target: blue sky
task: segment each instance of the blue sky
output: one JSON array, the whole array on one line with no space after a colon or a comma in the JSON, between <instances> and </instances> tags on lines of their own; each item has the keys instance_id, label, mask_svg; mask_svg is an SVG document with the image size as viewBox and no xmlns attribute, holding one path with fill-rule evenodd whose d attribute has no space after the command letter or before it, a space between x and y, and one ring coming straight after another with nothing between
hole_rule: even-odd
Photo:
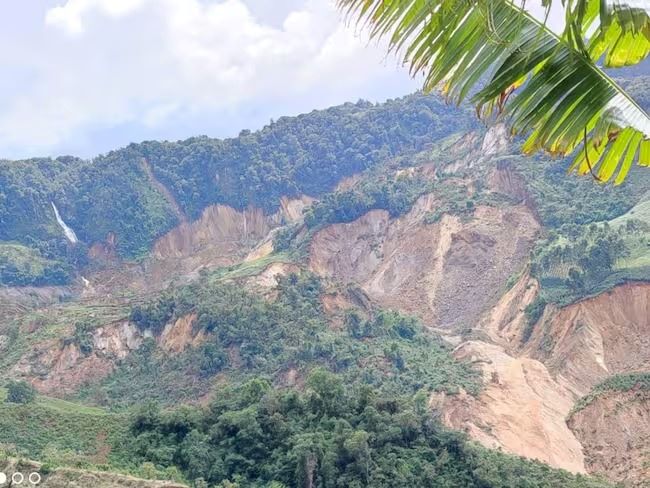
<instances>
[{"instance_id":1,"label":"blue sky","mask_svg":"<svg viewBox=\"0 0 650 488\"><path fill-rule=\"evenodd\" d=\"M362 98L376 102L416 91L420 82L411 79L396 57L386 54L385 46L370 41L352 27L346 26L331 0L19 0L5 3L0 25L0 159L67 154L89 157L133 142L149 139L179 139L202 134L217 137L235 136L242 128L256 129L281 115L292 115Z\"/></svg>"}]
</instances>

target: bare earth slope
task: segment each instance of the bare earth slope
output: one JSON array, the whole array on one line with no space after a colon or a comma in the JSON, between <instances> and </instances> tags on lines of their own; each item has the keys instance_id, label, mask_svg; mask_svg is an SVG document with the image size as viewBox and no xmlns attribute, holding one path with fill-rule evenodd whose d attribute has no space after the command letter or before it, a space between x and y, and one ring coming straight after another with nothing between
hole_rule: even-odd
<instances>
[{"instance_id":1,"label":"bare earth slope","mask_svg":"<svg viewBox=\"0 0 650 488\"><path fill-rule=\"evenodd\" d=\"M632 283L619 286L595 297L586 299L559 310L551 310L540 319L527 349L528 354L544 362L557 377L579 395L587 394L593 385L614 374L636 371L650 371L650 285L642 283Z\"/></svg>"},{"instance_id":2,"label":"bare earth slope","mask_svg":"<svg viewBox=\"0 0 650 488\"><path fill-rule=\"evenodd\" d=\"M456 357L470 359L483 370L486 381L485 389L476 399L465 395L436 399L435 403L443 412L443 418L449 426L465 430L473 437L488 446L502 448L509 452L543 460L552 465L575 471L604 474L618 481L639 482L648 476L641 468L647 460L647 398L641 403L638 397L619 393L600 400L573 417L569 425L564 422L577 399L591 390L594 385L612 374L634 371L647 371L650 360L648 303L650 284L625 284L607 292L560 309L550 306L538 323L530 341L522 345L522 336L526 321L523 311L537 293L537 283L526 275L484 316L481 330L496 344L474 341L462 343L455 351ZM624 461L633 468L625 477L615 467Z\"/></svg>"},{"instance_id":3,"label":"bare earth slope","mask_svg":"<svg viewBox=\"0 0 650 488\"><path fill-rule=\"evenodd\" d=\"M342 281L358 283L376 303L418 315L429 325L437 327L465 327L476 322L485 309L498 299L500 291L509 276L522 267L530 250L539 227L529 210L523 205L504 207L478 206L469 221L463 221L460 217L446 215L438 223L427 224L423 221L426 213L436 208L436 201L433 195L422 196L409 213L399 219L391 219L386 211L373 210L354 222L329 226L315 234L311 245L309 265L316 273Z\"/></svg>"},{"instance_id":4,"label":"bare earth slope","mask_svg":"<svg viewBox=\"0 0 650 488\"><path fill-rule=\"evenodd\" d=\"M615 481L624 482L629 486L650 487L650 391L633 390L626 392L613 391L600 395L587 406L571 416L568 423L578 439L582 444L589 472L600 474Z\"/></svg>"},{"instance_id":5,"label":"bare earth slope","mask_svg":"<svg viewBox=\"0 0 650 488\"><path fill-rule=\"evenodd\" d=\"M523 341L528 324L523 309L535 299L540 288L525 272L510 290L503 292L508 277L522 268L539 227L528 206L478 207L469 221L448 214L435 224L425 224L422 216L436 207L434 195L425 195L405 217L391 219L386 211L372 211L354 222L328 226L317 233L311 243L309 265L313 271L344 283L355 282L378 304L420 316L428 325L449 330L466 330L478 323L474 333L488 340L471 340L460 344L455 351L456 357L474 362L484 373L486 386L478 398L463 395L432 398L432 405L440 410L444 421L451 427L464 430L485 445L540 460L575 472L602 472L594 463L586 463L582 444L565 421L576 400L609 375L622 372L650 369L650 320L649 309L650 285L642 283L623 285L603 294L560 309L550 306L535 328L529 341ZM621 442L627 437L623 428L618 435Z\"/></svg>"}]
</instances>

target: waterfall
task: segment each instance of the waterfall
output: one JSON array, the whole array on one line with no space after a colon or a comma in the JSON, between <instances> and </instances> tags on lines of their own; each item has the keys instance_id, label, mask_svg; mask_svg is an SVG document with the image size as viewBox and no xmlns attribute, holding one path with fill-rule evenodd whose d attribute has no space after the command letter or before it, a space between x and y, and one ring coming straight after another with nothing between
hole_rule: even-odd
<instances>
[{"instance_id":1,"label":"waterfall","mask_svg":"<svg viewBox=\"0 0 650 488\"><path fill-rule=\"evenodd\" d=\"M73 244L75 244L79 241L74 231L65 223L61 217L57 208L54 202L50 202L54 211L56 219L59 225L62 229L66 238Z\"/></svg>"}]
</instances>

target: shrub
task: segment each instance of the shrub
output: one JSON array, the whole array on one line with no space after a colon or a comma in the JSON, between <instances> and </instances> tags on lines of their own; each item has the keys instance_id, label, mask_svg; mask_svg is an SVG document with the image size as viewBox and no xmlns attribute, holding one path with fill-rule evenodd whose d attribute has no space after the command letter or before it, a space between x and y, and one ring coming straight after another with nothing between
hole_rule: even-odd
<instances>
[{"instance_id":1,"label":"shrub","mask_svg":"<svg viewBox=\"0 0 650 488\"><path fill-rule=\"evenodd\" d=\"M538 295L533 302L526 307L524 311L527 321L527 323L522 336L523 342L527 342L532 335L535 326L541 317L547 304L546 300L542 296Z\"/></svg>"},{"instance_id":2,"label":"shrub","mask_svg":"<svg viewBox=\"0 0 650 488\"><path fill-rule=\"evenodd\" d=\"M24 381L10 381L7 385L7 393L6 402L20 404L26 404L34 401L36 393L33 387L28 383Z\"/></svg>"}]
</instances>

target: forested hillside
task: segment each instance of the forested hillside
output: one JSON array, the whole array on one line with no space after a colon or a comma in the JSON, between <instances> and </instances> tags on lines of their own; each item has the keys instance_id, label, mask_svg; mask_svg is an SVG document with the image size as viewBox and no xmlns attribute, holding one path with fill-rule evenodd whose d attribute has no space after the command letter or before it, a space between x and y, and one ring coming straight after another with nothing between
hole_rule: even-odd
<instances>
[{"instance_id":1,"label":"forested hillside","mask_svg":"<svg viewBox=\"0 0 650 488\"><path fill-rule=\"evenodd\" d=\"M118 254L126 259L144 255L154 240L179 222L179 217L196 218L206 206L222 202L239 210L250 205L272 212L278 207L280 197L304 194L315 196L332 189L339 180L394 156L412 153L451 133L475 127L476 121L464 110L450 110L438 97L418 94L378 105L365 102L352 103L295 117L284 117L256 132L242 131L238 138L222 140L199 137L179 142L147 142L135 144L89 161L68 157L19 161L0 161L0 240L25 245L37 251L42 259L58 261L62 272L54 274L23 266L5 253L0 254L0 277L3 283L21 285L65 282L70 276L70 265L84 264L85 246L106 239L109 232L116 236ZM55 219L52 203L57 206L65 222L75 231L81 242L79 246L69 246ZM158 190L158 181L168 189L184 215L179 216L167 197Z\"/></svg>"},{"instance_id":2,"label":"forested hillside","mask_svg":"<svg viewBox=\"0 0 650 488\"><path fill-rule=\"evenodd\" d=\"M45 476L57 467L118 470L142 477L186 482L197 488L281 488L315 486L326 488L414 486L481 488L510 488L517 485L535 488L607 488L607 482L550 468L542 463L488 450L469 441L464 434L447 430L428 406L432 392L479 394L481 381L472 365L454 359L449 347L412 317L386 310L348 309L340 328L334 328L320 300L326 291L312 274L280 276L272 300L218 280L218 274L206 275L191 285L167 291L156 299L131 308L131 319L138 328L151 332L148 340L102 381L82 391L75 403L37 395L25 383L9 382L8 392L0 390L1 437L0 455L43 460ZM191 316L192 332L201 342L176 353L163 350L158 343L166 325L183 319ZM90 358L94 353L92 317L88 323L79 322L64 343ZM195 404L212 389L210 400Z\"/></svg>"},{"instance_id":3,"label":"forested hillside","mask_svg":"<svg viewBox=\"0 0 650 488\"><path fill-rule=\"evenodd\" d=\"M380 487L388 486L602 488L609 482L549 467L609 476L608 459L592 468L565 420L586 385L600 384L608 374L634 372L603 383L577 405L580 422L589 425L588 415L610 391L632 395L639 386L637 369L647 363L642 341L646 320L644 296L627 282L650 280L649 171L634 167L623 186L600 185L591 178L566 174L567 161L544 156L524 157L499 120L484 128L466 108L450 108L437 97L416 94L382 104L360 102L275 121L259 131L224 140L198 137L178 142L141 142L88 161L71 157L0 162L0 285L0 357L0 415L0 458L30 458L45 462L46 472L60 466L122 471L140 477L174 480L197 488ZM581 300L623 284L625 314L615 311L604 318ZM645 94L647 78L625 81ZM571 392L556 377L576 381ZM569 304L584 312L586 319L564 308ZM43 287L74 282L74 287ZM531 404L540 414L527 415Z\"/></svg>"},{"instance_id":4,"label":"forested hillside","mask_svg":"<svg viewBox=\"0 0 650 488\"><path fill-rule=\"evenodd\" d=\"M451 108L436 95L416 94L381 104L373 104L361 101L293 117L282 117L256 132L243 130L238 137L224 140L199 137L177 142L142 142L86 161L72 157L42 158L20 161L0 161L0 283L14 285L62 284L70 280L75 270L86 263L87 247L112 236L119 256L130 259L146 255L155 239L183 220L198 218L205 207L219 203L239 209L254 205L269 213L278 209L280 197L304 194L315 197L331 190L341 179L396 157L413 154L454 133L461 133L481 126L467 107ZM596 185L584 185L563 177L564 164L555 164L549 173L549 158L539 157L534 160L539 168L525 172L542 206L542 216L554 225L560 221L599 221L613 205L619 210L622 206L620 193L611 196ZM622 81L646 105L647 77L639 76ZM80 242L70 246L55 218L53 204L57 207L63 219L76 233ZM555 192L558 186L570 195L576 190L587 192L570 206L561 192ZM40 265L30 267L23 258L31 254Z\"/></svg>"}]
</instances>

